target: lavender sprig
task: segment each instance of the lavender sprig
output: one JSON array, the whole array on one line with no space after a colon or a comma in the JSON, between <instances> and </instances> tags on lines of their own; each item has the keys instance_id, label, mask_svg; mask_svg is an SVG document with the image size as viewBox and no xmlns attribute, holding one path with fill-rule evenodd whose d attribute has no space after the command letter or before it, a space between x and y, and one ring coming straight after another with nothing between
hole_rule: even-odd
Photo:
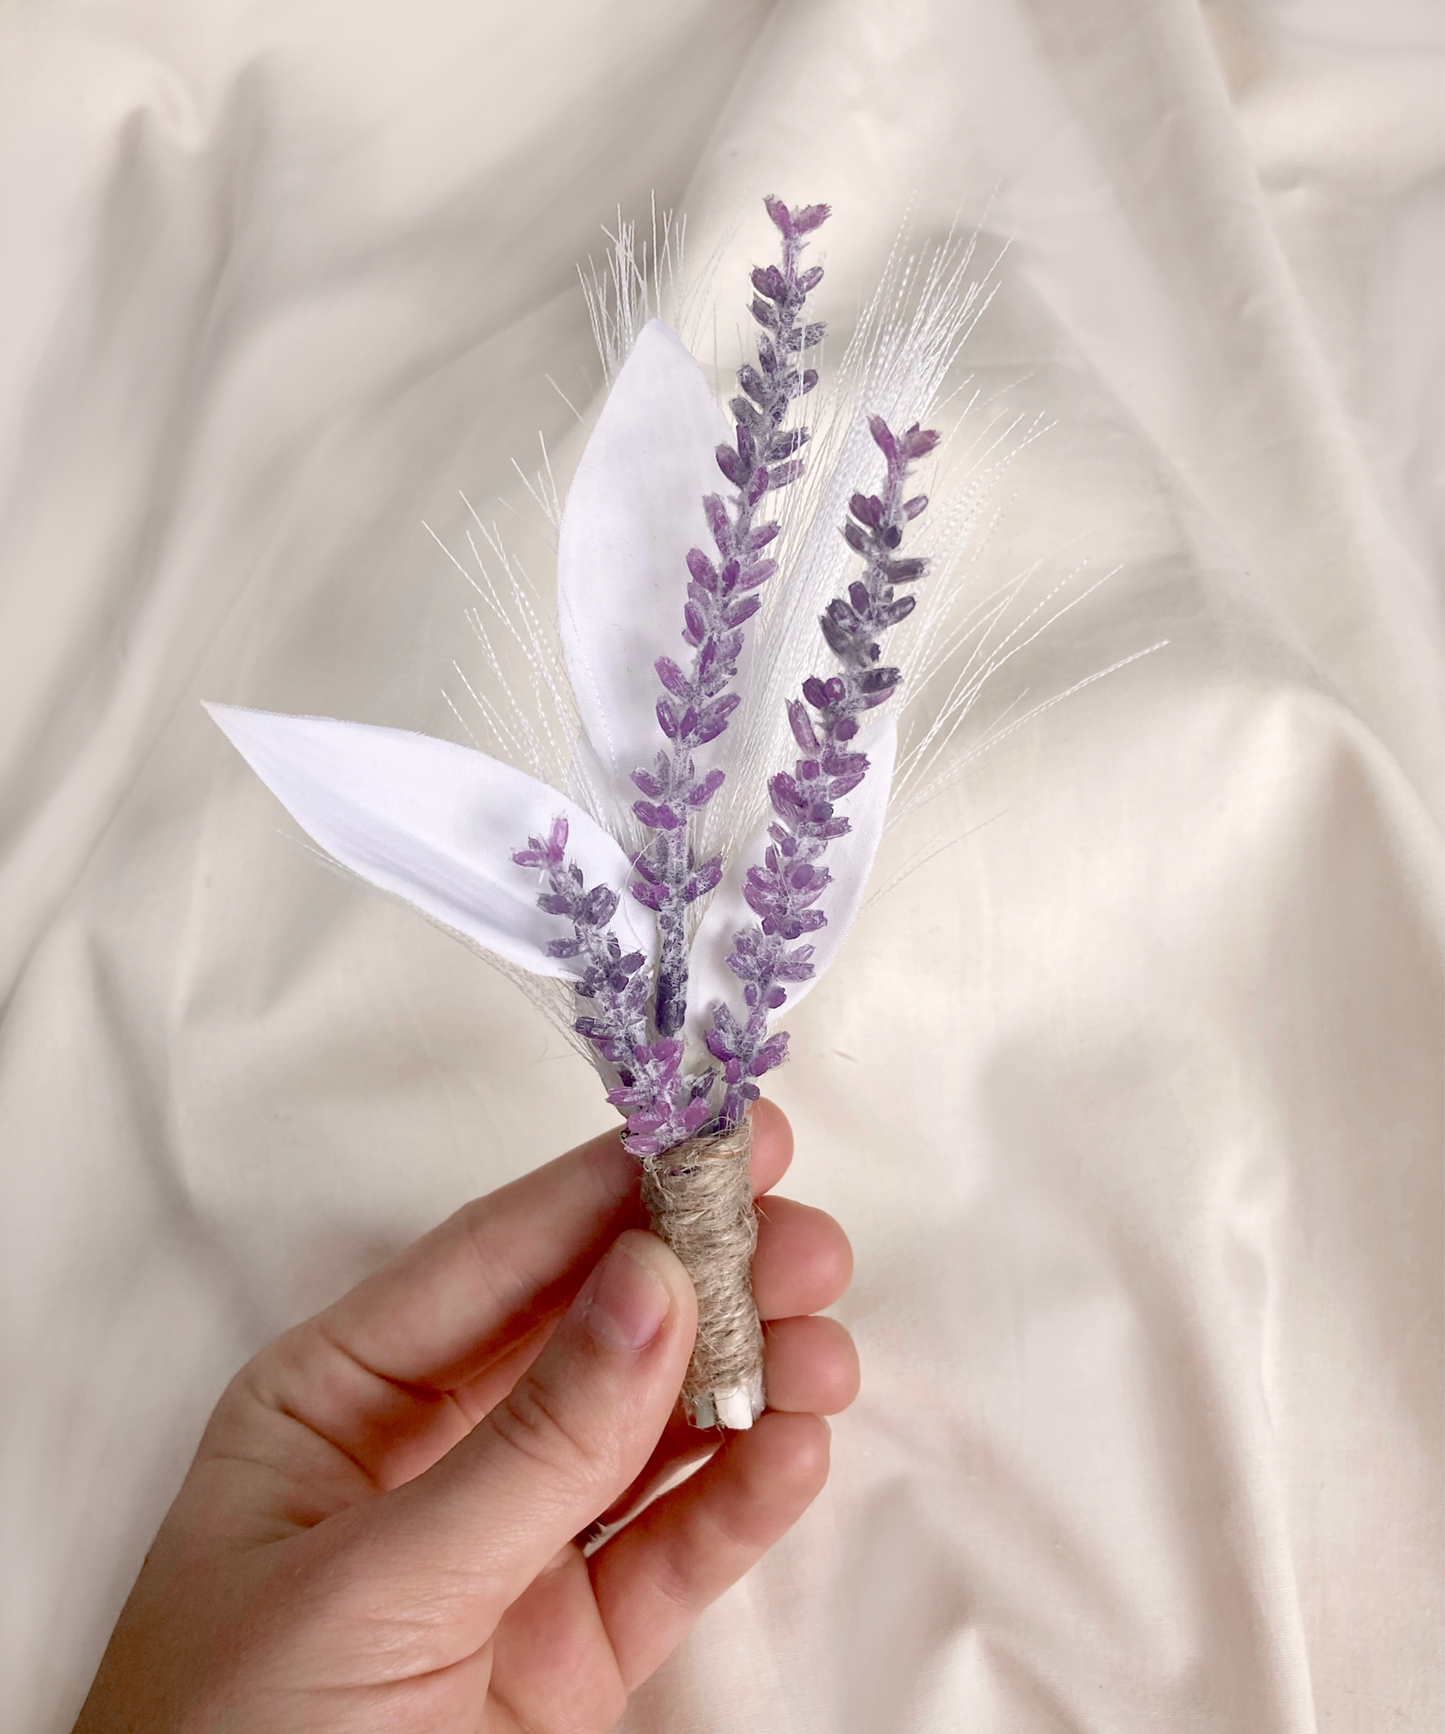
<instances>
[{"instance_id":1,"label":"lavender sprig","mask_svg":"<svg viewBox=\"0 0 1445 1734\"><path fill-rule=\"evenodd\" d=\"M814 389L817 371L802 366L803 355L823 336L824 326L802 318L806 297L822 279L822 268L798 269L805 237L827 220L829 206L792 208L769 196L765 208L783 238L783 263L754 269L752 313L760 328L756 366L744 364L737 375L740 393L730 401L735 420L735 444L717 447L717 467L737 491L726 498L710 493L703 503L717 558L695 547L686 555L690 578L682 637L694 651L687 671L666 655L654 664L664 691L657 704L657 719L670 746L631 778L643 796L632 810L651 834L635 859L631 895L657 913L661 941L653 1019L660 1037L672 1039L683 1026L687 991L686 908L717 885L723 869L720 855L696 865L690 839L690 818L704 808L726 780L721 768L698 775L692 754L722 733L740 697L726 690L736 676L746 623L760 608L759 588L776 572L776 561L759 557L779 532L777 521L754 522L761 500L795 480L804 466L796 454L810 437L807 428L782 429L790 402Z\"/></svg>"},{"instance_id":2,"label":"lavender sprig","mask_svg":"<svg viewBox=\"0 0 1445 1734\"><path fill-rule=\"evenodd\" d=\"M618 938L607 929L619 902L618 894L605 884L587 888L581 868L567 859L568 821L559 814L546 838L530 837L526 848L512 852L514 864L540 870L546 888L537 900L540 909L571 922L572 934L550 941L546 949L552 958L577 960L576 993L596 1009L576 1019L574 1026L616 1070L620 1081L607 1100L628 1112L628 1147L637 1155L652 1155L694 1135L711 1114L709 1098L715 1077L709 1073L694 1081L681 1074L682 1041L650 1039L648 1025L649 976L642 951L623 954Z\"/></svg>"},{"instance_id":3,"label":"lavender sprig","mask_svg":"<svg viewBox=\"0 0 1445 1734\"><path fill-rule=\"evenodd\" d=\"M853 494L843 536L865 562L862 577L829 603L819 622L825 639L842 666L840 674L803 682L803 701L789 700L788 713L793 736L804 755L790 773L780 772L769 781L771 805L776 816L763 864L748 869L743 896L761 920L737 934L726 963L743 984L748 1017L741 1023L724 1003L716 1008L706 1045L723 1066L726 1089L721 1118L735 1124L760 1092L754 1080L783 1061L787 1050L786 1031L767 1036L768 1017L785 1003L788 986L813 976L813 945L793 943L826 924L826 915L814 906L833 876L821 862L830 842L848 832L851 822L835 813L835 803L858 786L869 768L868 756L851 749L863 713L885 702L901 679L900 669L881 663L881 635L913 612L915 597L895 595L895 586L916 581L927 571L926 559L898 556L905 525L926 509L926 495L904 498L908 468L935 448L939 435L915 425L896 437L880 416L869 417L870 431L886 462L882 495Z\"/></svg>"}]
</instances>

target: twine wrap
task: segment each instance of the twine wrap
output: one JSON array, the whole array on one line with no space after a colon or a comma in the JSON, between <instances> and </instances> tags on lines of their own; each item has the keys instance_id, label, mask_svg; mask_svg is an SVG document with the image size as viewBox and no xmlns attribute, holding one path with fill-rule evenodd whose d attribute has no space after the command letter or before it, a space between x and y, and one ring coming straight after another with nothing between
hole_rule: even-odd
<instances>
[{"instance_id":1,"label":"twine wrap","mask_svg":"<svg viewBox=\"0 0 1445 1734\"><path fill-rule=\"evenodd\" d=\"M751 1287L751 1261L758 1234L748 1174L751 1145L751 1123L746 1120L724 1133L690 1140L660 1155L642 1175L642 1195L655 1230L680 1258L695 1284L698 1310L697 1338L682 1393L689 1417L698 1426L748 1427L762 1409L763 1337Z\"/></svg>"}]
</instances>

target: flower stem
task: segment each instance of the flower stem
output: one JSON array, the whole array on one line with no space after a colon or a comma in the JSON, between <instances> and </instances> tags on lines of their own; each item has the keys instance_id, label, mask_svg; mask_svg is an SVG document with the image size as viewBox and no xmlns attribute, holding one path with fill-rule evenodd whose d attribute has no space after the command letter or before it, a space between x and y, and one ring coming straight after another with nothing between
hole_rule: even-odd
<instances>
[{"instance_id":1,"label":"flower stem","mask_svg":"<svg viewBox=\"0 0 1445 1734\"><path fill-rule=\"evenodd\" d=\"M830 843L850 830L850 821L835 812L836 803L863 782L870 760L853 747L861 715L885 702L901 680L901 670L881 664L881 636L913 611L915 598L895 595L895 587L923 577L927 561L898 555L906 524L926 509L926 496L904 497L909 466L934 448L939 436L916 426L897 436L875 415L869 429L886 462L882 495L853 494L843 537L864 558L863 576L828 604L819 624L841 667L840 674L804 681L801 700L789 701L789 725L804 756L769 782L775 820L762 864L748 869L743 895L760 920L737 934L727 964L743 983L748 1016L741 1024L726 1005L716 1008L708 1048L723 1063L726 1086L721 1119L735 1125L760 1090L754 1081L786 1057L787 1034L767 1035L768 1019L786 1002L788 986L813 976L813 945L793 943L826 924L826 914L815 906L833 876L822 862Z\"/></svg>"},{"instance_id":2,"label":"flower stem","mask_svg":"<svg viewBox=\"0 0 1445 1734\"><path fill-rule=\"evenodd\" d=\"M695 548L688 552L689 584L682 638L693 651L686 671L666 655L654 665L664 690L656 708L659 724L670 746L632 776L643 798L632 809L651 833L636 860L632 895L657 913L661 940L653 1016L658 1035L670 1039L682 1029L687 1005L687 906L717 885L723 868L720 856L696 865L693 845L698 817L725 780L720 768L698 775L693 754L723 732L740 699L727 689L735 678L744 643L743 626L760 608L759 589L777 568L762 552L779 532L777 521L756 521L763 497L792 483L804 468L797 454L810 436L806 428L782 429L790 404L816 385L816 371L803 365L804 354L820 341L825 327L803 318L807 296L822 278L822 268L799 269L805 238L829 215L826 205L792 209L770 197L766 207L783 240L783 264L754 269L752 313L760 328L756 363L739 368L739 393L729 403L735 418L735 443L717 447L717 466L736 491L706 496L703 502L717 557Z\"/></svg>"}]
</instances>

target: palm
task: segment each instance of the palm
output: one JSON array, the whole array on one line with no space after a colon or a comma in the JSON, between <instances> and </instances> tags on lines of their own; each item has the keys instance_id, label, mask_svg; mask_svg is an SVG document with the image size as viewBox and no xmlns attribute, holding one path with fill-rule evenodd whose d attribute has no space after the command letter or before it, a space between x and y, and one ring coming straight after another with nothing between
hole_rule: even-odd
<instances>
[{"instance_id":1,"label":"palm","mask_svg":"<svg viewBox=\"0 0 1445 1734\"><path fill-rule=\"evenodd\" d=\"M691 1347L691 1301L648 1352L655 1364L646 1400L623 1397L591 1416L547 1385L545 1348L600 1253L639 1217L633 1170L615 1137L600 1139L457 1214L327 1311L279 1339L242 1370L221 1401L119 1624L76 1734L127 1726L202 1726L223 1712L226 1726L272 1734L367 1733L584 1734L613 1727L631 1690L660 1664L705 1605L731 1583L796 1519L826 1475L826 1431L818 1416L846 1405L856 1388L856 1360L842 1327L807 1314L837 1298L849 1277L848 1244L830 1218L784 1200L767 1200L753 1274L760 1310L769 1323L767 1370L771 1409L750 1432L732 1436L697 1475L630 1515L672 1471L719 1442L664 1416ZM760 1193L780 1177L791 1155L785 1121L765 1108L758 1116L752 1175ZM621 1527L587 1552L569 1537L599 1516Z\"/></svg>"}]
</instances>

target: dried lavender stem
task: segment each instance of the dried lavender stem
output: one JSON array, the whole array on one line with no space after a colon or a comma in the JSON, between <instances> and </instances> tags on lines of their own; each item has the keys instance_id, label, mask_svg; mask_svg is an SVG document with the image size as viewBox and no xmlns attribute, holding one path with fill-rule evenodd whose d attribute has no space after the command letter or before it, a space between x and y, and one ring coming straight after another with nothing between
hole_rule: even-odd
<instances>
[{"instance_id":1,"label":"dried lavender stem","mask_svg":"<svg viewBox=\"0 0 1445 1734\"><path fill-rule=\"evenodd\" d=\"M737 673L745 624L759 609L758 589L775 572L775 561L759 556L780 529L776 522L755 522L764 496L792 483L804 468L797 454L810 436L805 428L782 429L790 405L816 385L816 371L803 365L805 353L821 339L824 327L803 318L807 296L822 278L822 268L798 269L806 237L828 217L827 206L790 208L770 197L766 207L783 240L783 262L753 271L753 315L760 328L756 366L745 364L738 372L739 394L729 402L735 419L735 443L717 447L717 466L736 491L729 496L707 495L703 503L718 559L695 547L686 555L690 578L682 636L693 652L688 671L667 655L654 664L664 691L657 705L658 723L670 746L632 776L644 799L634 802L634 814L652 833L638 858L632 894L658 915L660 946L653 1019L660 1038L672 1038L683 1026L687 997L686 907L720 882L721 857L696 865L692 847L698 816L725 780L720 768L698 777L692 754L722 733L740 699L726 690Z\"/></svg>"},{"instance_id":2,"label":"dried lavender stem","mask_svg":"<svg viewBox=\"0 0 1445 1734\"><path fill-rule=\"evenodd\" d=\"M895 586L916 582L927 570L926 559L898 555L906 526L927 507L926 495L904 498L909 466L935 448L938 434L915 425L897 436L875 415L869 429L887 464L882 496L853 495L843 538L864 560L863 576L851 584L846 597L832 598L819 624L842 670L825 681L812 676L788 708L793 735L804 756L769 782L770 799L776 817L763 863L748 869L743 894L760 921L737 935L727 963L744 985L747 1019L741 1024L725 1004L716 1008L707 1047L724 1065L726 1088L721 1119L734 1124L759 1092L754 1080L786 1057L786 1034L767 1034L769 1017L785 1003L789 985L812 977L812 945L792 943L826 924L825 914L815 906L832 877L823 860L831 841L849 832L850 820L835 813L835 804L863 781L870 762L855 746L862 715L885 702L901 681L901 670L881 663L881 637L913 611L914 598L895 595Z\"/></svg>"}]
</instances>

